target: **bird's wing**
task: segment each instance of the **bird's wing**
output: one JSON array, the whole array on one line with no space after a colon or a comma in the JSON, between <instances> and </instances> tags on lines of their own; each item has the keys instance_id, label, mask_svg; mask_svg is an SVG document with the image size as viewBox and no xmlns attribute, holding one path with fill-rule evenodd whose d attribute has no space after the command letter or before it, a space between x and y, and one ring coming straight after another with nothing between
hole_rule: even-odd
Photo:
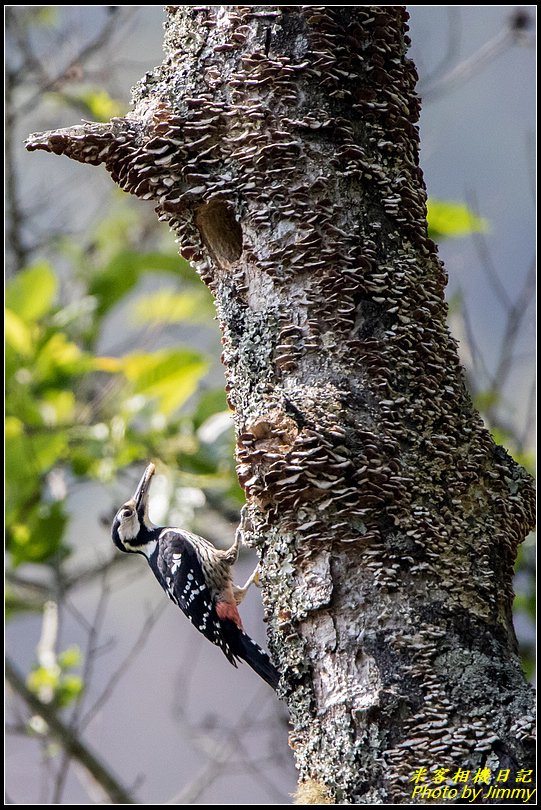
<instances>
[{"instance_id":1,"label":"bird's wing","mask_svg":"<svg viewBox=\"0 0 541 810\"><path fill-rule=\"evenodd\" d=\"M159 537L156 563L163 586L169 596L180 608L199 631L210 641L220 647L230 662L237 667L234 653L224 634L224 627L217 613L216 608L211 592L206 584L204 573L196 553L189 540L189 532L185 538L182 531L164 530Z\"/></svg>"}]
</instances>

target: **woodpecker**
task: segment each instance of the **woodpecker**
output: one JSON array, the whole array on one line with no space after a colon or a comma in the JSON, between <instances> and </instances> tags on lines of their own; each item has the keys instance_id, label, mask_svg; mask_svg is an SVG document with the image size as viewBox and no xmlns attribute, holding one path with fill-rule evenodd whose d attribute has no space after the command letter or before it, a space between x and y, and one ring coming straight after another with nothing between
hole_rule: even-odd
<instances>
[{"instance_id":1,"label":"woodpecker","mask_svg":"<svg viewBox=\"0 0 541 810\"><path fill-rule=\"evenodd\" d=\"M167 595L184 613L195 627L210 641L220 647L230 663L237 667L237 661L242 659L275 690L278 684L279 674L267 654L244 631L237 607L244 598L251 584L257 584L257 568L242 588L233 584L231 568L238 558L240 547L240 531L237 532L233 545L227 550L216 549L210 542L188 531L177 528L157 527L150 521L148 514L150 485L155 472L155 464L148 464L134 494L117 512L112 525L112 540L119 550L145 556L155 576Z\"/></svg>"}]
</instances>

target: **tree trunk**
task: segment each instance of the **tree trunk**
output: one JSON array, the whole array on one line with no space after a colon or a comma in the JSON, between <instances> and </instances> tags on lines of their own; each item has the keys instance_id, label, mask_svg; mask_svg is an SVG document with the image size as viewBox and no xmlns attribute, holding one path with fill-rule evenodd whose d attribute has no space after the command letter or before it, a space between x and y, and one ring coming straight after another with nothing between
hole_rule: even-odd
<instances>
[{"instance_id":1,"label":"tree trunk","mask_svg":"<svg viewBox=\"0 0 541 810\"><path fill-rule=\"evenodd\" d=\"M134 91L134 109L126 118L31 136L27 145L106 167L122 189L157 203L157 212L176 231L181 251L213 291L222 330L228 394L236 419L239 476L248 500L244 535L261 555L263 596L269 623L270 646L283 673L283 692L291 710L291 739L303 787L297 803L410 803L414 788L431 787L436 767L450 780L459 769L471 771L469 784L457 778L457 802L472 785L491 803L488 783L471 780L479 769L490 769L495 788L531 788L516 773L531 768L532 693L522 674L512 624L512 576L517 547L533 523L533 496L530 478L490 437L466 392L455 344L446 327L445 272L427 235L424 184L418 161L416 70L407 56L407 13L399 6L300 7L246 6L168 6L165 63L144 77ZM414 800L429 801L431 796L417 792Z\"/></svg>"}]
</instances>

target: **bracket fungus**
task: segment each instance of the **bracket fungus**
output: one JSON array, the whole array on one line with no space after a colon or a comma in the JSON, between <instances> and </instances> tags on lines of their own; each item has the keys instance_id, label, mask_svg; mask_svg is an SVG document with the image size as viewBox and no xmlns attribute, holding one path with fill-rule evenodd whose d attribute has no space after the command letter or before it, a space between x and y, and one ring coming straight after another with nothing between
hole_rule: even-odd
<instances>
[{"instance_id":1,"label":"bracket fungus","mask_svg":"<svg viewBox=\"0 0 541 810\"><path fill-rule=\"evenodd\" d=\"M516 549L533 523L533 495L528 475L493 441L468 397L455 344L446 327L445 273L426 227L426 195L418 160L416 70L407 56L406 13L401 6L171 6L166 31L166 60L134 88L134 109L125 118L30 136L27 145L106 168L122 189L151 202L176 234L181 251L213 291L223 334L223 353L229 402L235 411L239 477L249 500L247 538L263 555L263 593L273 647L287 680L296 759L304 782L314 778L345 802L402 800L408 776L423 763L451 762L473 769L488 760L518 762L522 750L516 738L529 735L530 700L514 652L511 613L511 581Z\"/></svg>"}]
</instances>

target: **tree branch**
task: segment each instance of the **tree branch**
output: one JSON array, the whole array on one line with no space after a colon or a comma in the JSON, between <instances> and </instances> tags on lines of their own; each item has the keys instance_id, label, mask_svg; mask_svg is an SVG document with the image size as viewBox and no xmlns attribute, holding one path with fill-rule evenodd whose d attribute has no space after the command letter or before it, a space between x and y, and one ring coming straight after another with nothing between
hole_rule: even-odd
<instances>
[{"instance_id":1,"label":"tree branch","mask_svg":"<svg viewBox=\"0 0 541 810\"><path fill-rule=\"evenodd\" d=\"M135 800L118 781L104 763L80 740L76 737L72 731L58 716L54 708L50 705L43 704L27 687L23 678L9 659L6 659L5 668L6 679L13 690L26 704L31 711L39 715L46 722L50 732L70 756L77 760L87 772L101 787L112 803L121 804L136 804Z\"/></svg>"},{"instance_id":2,"label":"tree branch","mask_svg":"<svg viewBox=\"0 0 541 810\"><path fill-rule=\"evenodd\" d=\"M112 675L105 687L94 703L84 714L81 719L81 726L86 727L91 720L100 709L107 701L125 673L142 648L152 628L162 613L167 603L160 601L153 611L149 613L135 641L124 659Z\"/></svg>"},{"instance_id":3,"label":"tree branch","mask_svg":"<svg viewBox=\"0 0 541 810\"><path fill-rule=\"evenodd\" d=\"M531 21L528 15L524 15L523 22L518 21L518 17L516 13L508 18L508 20L502 29L491 39L486 42L470 56L460 62L440 78L428 83L426 87L422 85L418 89L425 103L435 98L439 98L445 93L466 82L479 72L510 47L516 44L528 43L529 36L526 30L530 25Z\"/></svg>"}]
</instances>

